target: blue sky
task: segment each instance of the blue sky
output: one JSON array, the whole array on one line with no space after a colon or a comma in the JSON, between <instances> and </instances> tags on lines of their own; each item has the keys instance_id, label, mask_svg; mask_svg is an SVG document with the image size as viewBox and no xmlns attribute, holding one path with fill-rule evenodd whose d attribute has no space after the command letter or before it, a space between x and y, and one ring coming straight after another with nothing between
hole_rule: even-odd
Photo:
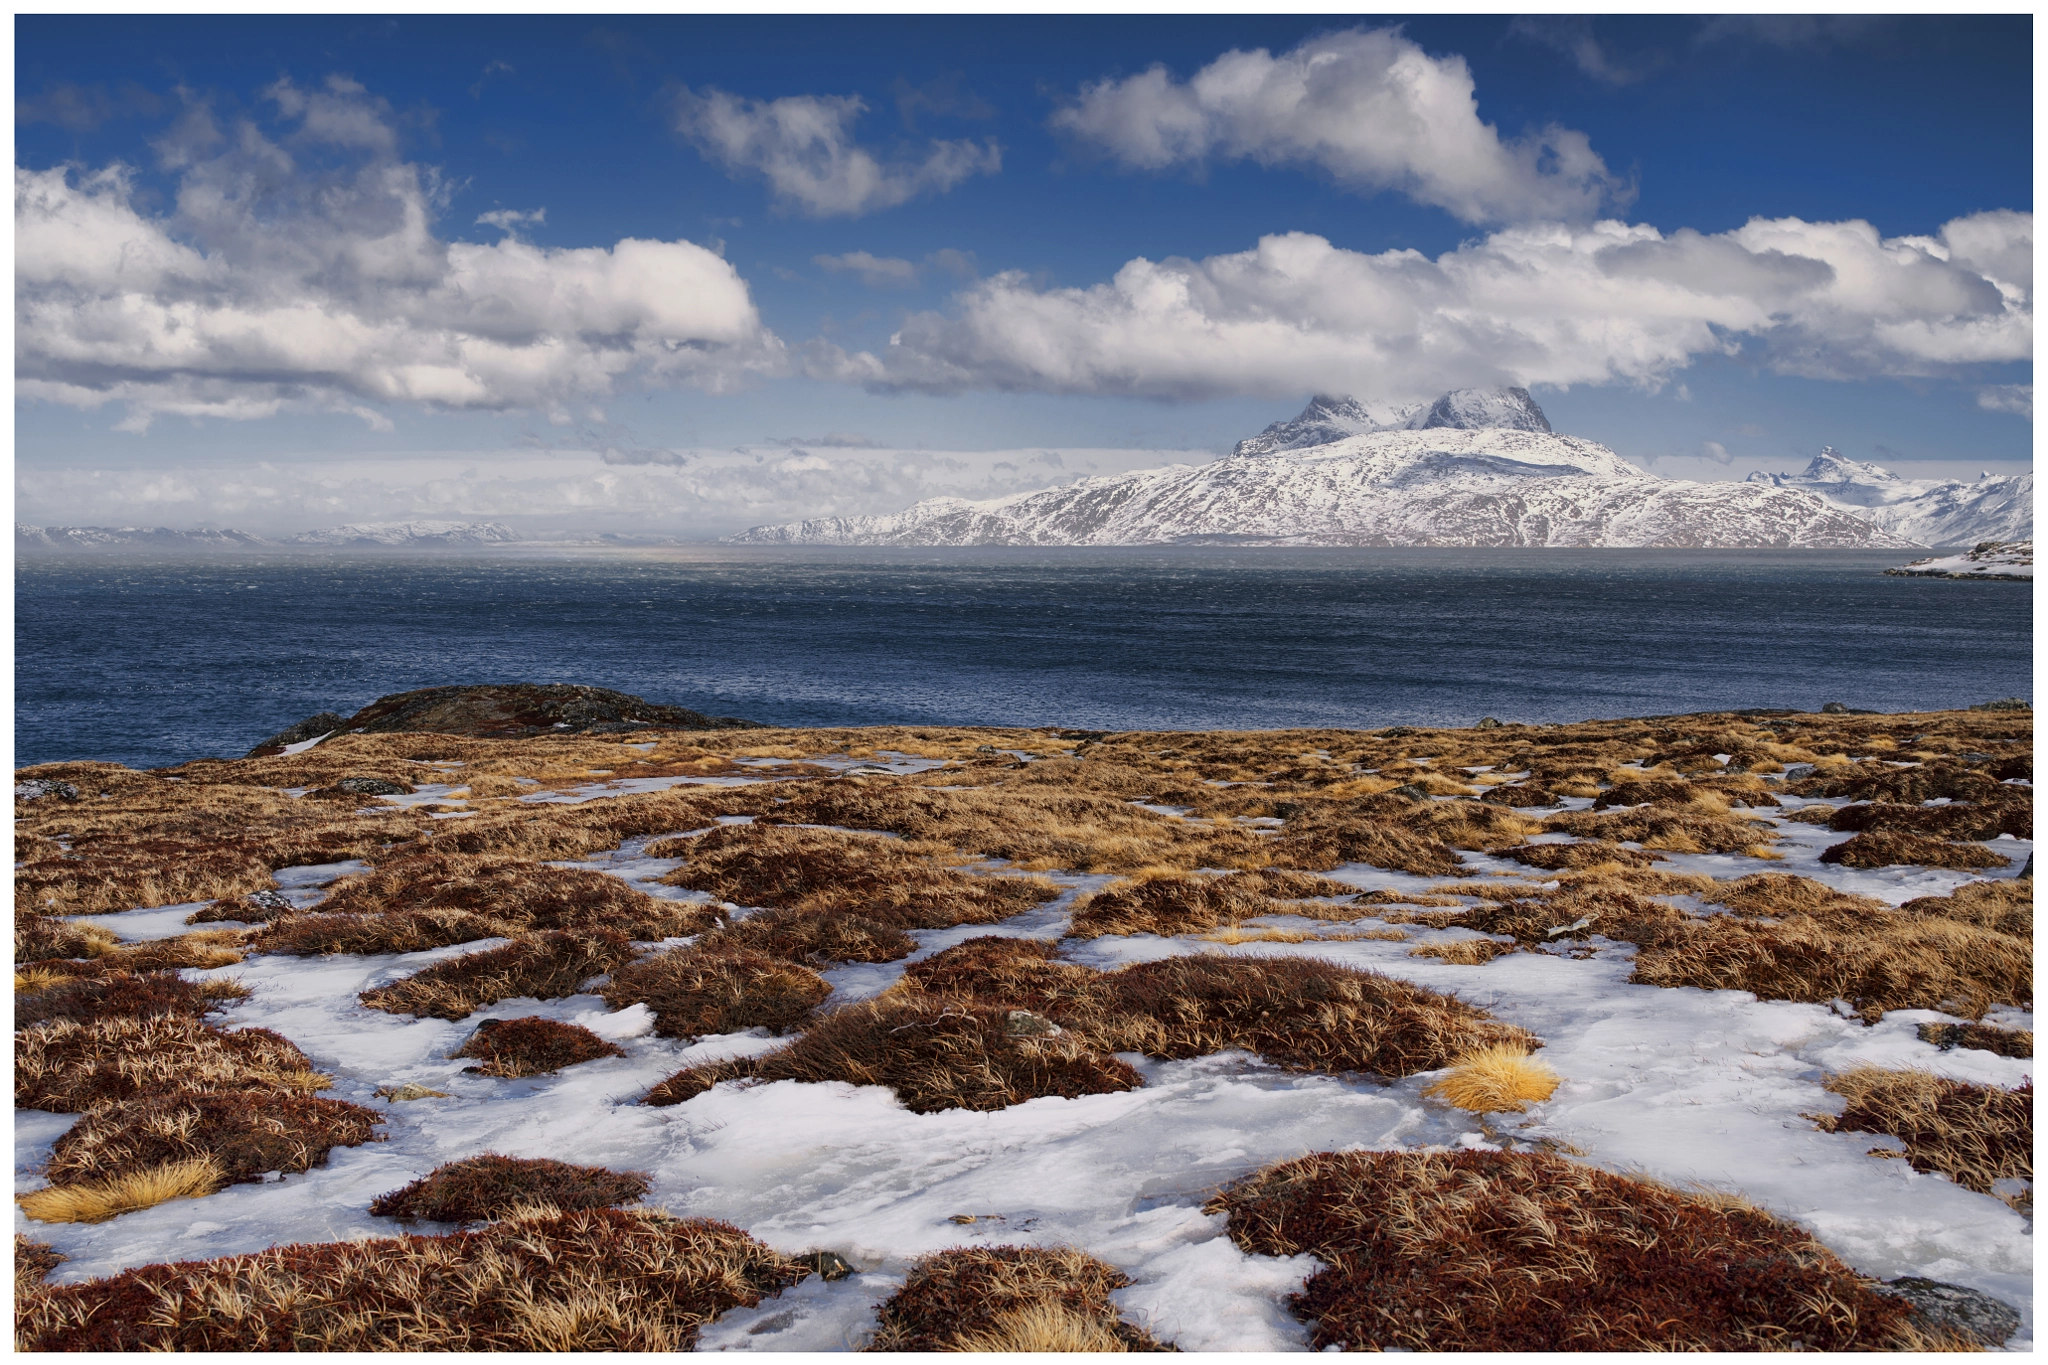
<instances>
[{"instance_id":1,"label":"blue sky","mask_svg":"<svg viewBox=\"0 0 2048 1365\"><path fill-rule=\"evenodd\" d=\"M1407 399L1468 382L1530 382L1558 429L1599 439L1658 472L1710 478L1798 466L1822 445L1913 471L2025 465L2031 437L2031 17L1958 19L1046 18L17 18L18 511L26 518L252 524L412 513L546 516L550 487L609 525L652 507L651 529L717 530L769 508L846 511L941 487L921 474L878 479L856 451L921 449L956 467L943 491L1000 492L1002 452L1067 452L1066 473L1217 454L1322 389ZM806 455L754 461L744 498L725 496L734 449L780 444ZM594 470L639 492L586 488Z\"/></svg>"}]
</instances>

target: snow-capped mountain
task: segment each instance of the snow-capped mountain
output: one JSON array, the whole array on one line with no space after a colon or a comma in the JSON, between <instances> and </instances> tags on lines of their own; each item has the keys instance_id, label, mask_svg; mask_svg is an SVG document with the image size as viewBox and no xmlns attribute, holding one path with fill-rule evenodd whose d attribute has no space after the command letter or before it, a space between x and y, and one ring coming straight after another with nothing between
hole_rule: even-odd
<instances>
[{"instance_id":1,"label":"snow-capped mountain","mask_svg":"<svg viewBox=\"0 0 2048 1365\"><path fill-rule=\"evenodd\" d=\"M1929 546L1973 544L1988 540L2018 540L2032 537L2033 481L2031 473L2002 476L1986 475L1975 482L1903 479L1880 466L1843 457L1831 447L1825 447L1801 474L1750 474L1749 482L1810 492L1857 512L1877 525L1908 540Z\"/></svg>"},{"instance_id":2,"label":"snow-capped mountain","mask_svg":"<svg viewBox=\"0 0 2048 1365\"><path fill-rule=\"evenodd\" d=\"M408 521L354 524L285 536L280 543L292 545L351 546L437 546L504 543L518 540L517 535L509 528L496 522L466 522L439 520Z\"/></svg>"},{"instance_id":3,"label":"snow-capped mountain","mask_svg":"<svg viewBox=\"0 0 2048 1365\"><path fill-rule=\"evenodd\" d=\"M1103 545L1231 543L1351 546L1487 546L1907 548L1915 543L1809 491L1754 483L1696 483L1652 477L1597 442L1555 434L1525 389L1455 391L1426 406L1403 410L1319 397L1293 422L1277 424L1215 463L1164 467L991 500L931 499L892 516L831 518L755 528L729 539L750 543L880 545Z\"/></svg>"},{"instance_id":4,"label":"snow-capped mountain","mask_svg":"<svg viewBox=\"0 0 2048 1365\"><path fill-rule=\"evenodd\" d=\"M126 528L16 525L16 551L108 551L139 550L202 551L275 549L281 547L441 547L494 544L518 540L515 533L500 523L424 520L353 525L295 534L274 540L232 529L183 531L166 528Z\"/></svg>"},{"instance_id":5,"label":"snow-capped mountain","mask_svg":"<svg viewBox=\"0 0 2048 1365\"><path fill-rule=\"evenodd\" d=\"M262 538L231 529L182 531L161 527L86 527L15 524L16 550L91 550L137 548L143 549L210 550L259 548L267 544Z\"/></svg>"},{"instance_id":6,"label":"snow-capped mountain","mask_svg":"<svg viewBox=\"0 0 2048 1365\"><path fill-rule=\"evenodd\" d=\"M1269 454L1327 444L1352 436L1404 430L1447 429L1512 429L1551 433L1550 424L1525 388L1455 390L1432 403L1395 405L1351 398L1316 395L1297 418L1270 425L1259 435L1237 443L1234 456Z\"/></svg>"}]
</instances>

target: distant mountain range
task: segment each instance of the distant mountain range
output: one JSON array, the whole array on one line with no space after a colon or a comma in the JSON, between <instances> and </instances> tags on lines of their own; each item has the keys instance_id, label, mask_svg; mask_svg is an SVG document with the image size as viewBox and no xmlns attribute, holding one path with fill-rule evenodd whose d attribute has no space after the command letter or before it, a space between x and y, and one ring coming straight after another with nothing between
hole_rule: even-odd
<instances>
[{"instance_id":1,"label":"distant mountain range","mask_svg":"<svg viewBox=\"0 0 2048 1365\"><path fill-rule=\"evenodd\" d=\"M1750 474L1749 482L1810 492L1859 514L1888 531L1925 546L1965 545L1990 540L2006 541L2032 538L2032 473L1996 477L1987 473L1975 482L1902 479L1876 464L1849 460L1827 446L1801 474Z\"/></svg>"},{"instance_id":2,"label":"distant mountain range","mask_svg":"<svg viewBox=\"0 0 2048 1365\"><path fill-rule=\"evenodd\" d=\"M753 529L728 538L739 543L873 545L1045 545L1244 544L1331 546L1474 546L1904 548L2031 535L2031 475L1942 484L1915 482L1825 452L1803 475L1753 476L1748 482L1703 483L1652 476L1596 442L1556 434L1526 389L1455 390L1428 404L1392 406L1318 395L1294 420L1276 423L1211 464L1169 466L983 501L936 497L889 516L831 517Z\"/></svg>"},{"instance_id":3,"label":"distant mountain range","mask_svg":"<svg viewBox=\"0 0 2048 1365\"><path fill-rule=\"evenodd\" d=\"M231 529L183 531L166 528L124 528L16 525L16 550L94 551L140 549L200 551L249 550L302 547L357 548L421 548L470 546L511 542L520 537L500 523L433 520L353 524L270 539Z\"/></svg>"}]
</instances>

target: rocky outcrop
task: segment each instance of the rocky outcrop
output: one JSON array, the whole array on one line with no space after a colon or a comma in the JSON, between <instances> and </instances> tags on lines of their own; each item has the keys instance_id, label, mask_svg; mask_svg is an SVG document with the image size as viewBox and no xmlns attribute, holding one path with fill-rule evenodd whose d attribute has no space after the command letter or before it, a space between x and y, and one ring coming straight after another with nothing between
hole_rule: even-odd
<instances>
[{"instance_id":1,"label":"rocky outcrop","mask_svg":"<svg viewBox=\"0 0 2048 1365\"><path fill-rule=\"evenodd\" d=\"M541 734L617 734L648 730L692 730L752 728L752 722L726 717L711 717L685 708L663 705L614 690L579 685L510 683L434 687L385 696L345 719L327 711L259 743L247 757L268 757L284 752L287 745L343 734L432 733L481 738L521 738Z\"/></svg>"},{"instance_id":2,"label":"rocky outcrop","mask_svg":"<svg viewBox=\"0 0 2048 1365\"><path fill-rule=\"evenodd\" d=\"M1294 420L1271 424L1259 435L1239 442L1232 452L1235 457L1269 454L1323 445L1360 435L1409 430L1518 430L1551 433L1552 427L1527 390L1522 388L1455 389L1431 403L1395 404L1317 394Z\"/></svg>"},{"instance_id":3,"label":"rocky outcrop","mask_svg":"<svg viewBox=\"0 0 2048 1365\"><path fill-rule=\"evenodd\" d=\"M2032 582L2032 543L2030 539L2018 541L1984 541L1960 555L1915 560L1904 566L1884 570L1887 575L1960 579L1983 579Z\"/></svg>"}]
</instances>

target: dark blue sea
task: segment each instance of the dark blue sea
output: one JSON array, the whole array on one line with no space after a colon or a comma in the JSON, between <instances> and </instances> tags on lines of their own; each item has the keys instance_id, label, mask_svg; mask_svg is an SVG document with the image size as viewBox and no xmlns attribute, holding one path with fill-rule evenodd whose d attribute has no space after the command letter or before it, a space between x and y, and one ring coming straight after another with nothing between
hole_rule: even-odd
<instances>
[{"instance_id":1,"label":"dark blue sea","mask_svg":"<svg viewBox=\"0 0 2048 1365\"><path fill-rule=\"evenodd\" d=\"M259 739L321 709L349 713L380 695L431 685L488 681L583 682L772 725L975 723L1115 729L1470 724L1484 715L1529 723L1754 707L1940 709L2031 693L2032 594L2029 586L1884 577L1898 552L1370 550L805 550L688 547L661 551L137 559L25 559L16 565L16 763L92 758L145 767L244 752Z\"/></svg>"}]
</instances>

